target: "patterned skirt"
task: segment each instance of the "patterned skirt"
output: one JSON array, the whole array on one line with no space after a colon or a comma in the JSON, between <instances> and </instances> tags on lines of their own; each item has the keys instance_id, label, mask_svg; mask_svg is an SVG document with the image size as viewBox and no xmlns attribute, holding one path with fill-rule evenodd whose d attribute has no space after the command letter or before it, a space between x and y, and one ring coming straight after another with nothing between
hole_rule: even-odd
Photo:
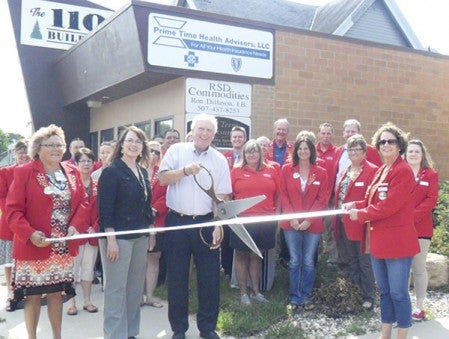
<instances>
[{"instance_id":1,"label":"patterned skirt","mask_svg":"<svg viewBox=\"0 0 449 339\"><path fill-rule=\"evenodd\" d=\"M15 303L16 308L22 308L24 298L28 295L39 295L58 292L62 293L65 301L75 296L75 291L73 285L73 259L66 250L62 250L56 246L52 245L51 255L46 259L42 260L14 260L12 285L14 293L14 298L12 302ZM46 298L42 298L42 305L46 305Z\"/></svg>"}]
</instances>

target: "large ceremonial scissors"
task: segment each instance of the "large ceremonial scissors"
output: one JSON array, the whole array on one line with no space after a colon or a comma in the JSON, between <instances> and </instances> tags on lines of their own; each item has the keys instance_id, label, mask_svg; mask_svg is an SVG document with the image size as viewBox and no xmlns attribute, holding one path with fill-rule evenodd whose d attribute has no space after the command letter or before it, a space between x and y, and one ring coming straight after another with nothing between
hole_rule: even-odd
<instances>
[{"instance_id":1,"label":"large ceremonial scissors","mask_svg":"<svg viewBox=\"0 0 449 339\"><path fill-rule=\"evenodd\" d=\"M253 197L228 201L224 201L216 195L213 176L207 168L200 164L200 167L206 171L210 179L210 187L206 188L203 184L201 184L197 177L198 174L194 175L194 179L199 188L205 192L216 204L217 212L215 219L224 220L235 218L242 212L262 201L267 197L265 195L261 195ZM254 241L246 229L242 224L230 224L229 226L234 233L255 253L262 259L262 255Z\"/></svg>"}]
</instances>

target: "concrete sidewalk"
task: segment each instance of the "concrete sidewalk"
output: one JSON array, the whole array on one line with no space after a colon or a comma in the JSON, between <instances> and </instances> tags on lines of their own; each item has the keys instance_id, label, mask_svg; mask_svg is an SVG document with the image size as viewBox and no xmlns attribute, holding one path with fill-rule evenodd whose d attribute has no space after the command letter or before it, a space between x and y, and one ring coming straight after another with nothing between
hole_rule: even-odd
<instances>
[{"instance_id":1,"label":"concrete sidewalk","mask_svg":"<svg viewBox=\"0 0 449 339\"><path fill-rule=\"evenodd\" d=\"M92 302L99 308L99 312L91 314L86 311L82 310L82 296L77 296L78 315L74 316L68 316L65 312L68 306L64 303L63 324L63 329L62 331L64 339L98 339L103 338L103 295L100 285L93 285L92 294ZM167 313L167 305L164 301L164 308L155 308L146 306L141 308L141 321L139 339L171 338L172 334L168 320ZM439 319L417 323L413 325L409 332L409 339L445 339L449 338L449 318L439 318ZM6 312L3 305L0 310L0 318L5 319L0 324L0 338L23 339L27 337L23 316L23 310L17 310L13 312ZM38 329L38 337L43 339L47 338L51 338L51 329L47 315L47 309L44 305L41 310L41 314ZM187 338L199 338L199 333L196 327L195 319L191 315L189 331L185 334ZM372 339L379 338L380 333L371 333L360 336L351 336L346 338L351 339L359 338L362 339ZM0 286L0 303L3 303L6 298L6 286ZM251 337L254 339L258 337Z\"/></svg>"},{"instance_id":2,"label":"concrete sidewalk","mask_svg":"<svg viewBox=\"0 0 449 339\"><path fill-rule=\"evenodd\" d=\"M93 285L92 294L92 302L99 308L99 312L95 313L89 313L82 309L82 296L78 295L77 299L78 315L74 316L66 315L67 303L64 304L64 308L62 328L62 337L65 339L78 339L83 338L96 339L103 338L103 294L101 290L101 285ZM156 308L145 306L141 308L141 319L139 339L171 338L172 334L168 320L167 311L167 304L163 302L164 308ZM4 308L3 304L6 299L6 286L0 286L0 301L2 304L0 311L0 317L6 320L0 324L0 338L21 339L27 338L27 334L23 317L23 310L17 310L13 312L6 312ZM38 330L38 337L43 339L53 337L47 315L47 306L42 306ZM189 330L186 334L186 338L199 338L199 332L196 327L195 319L191 317Z\"/></svg>"}]
</instances>

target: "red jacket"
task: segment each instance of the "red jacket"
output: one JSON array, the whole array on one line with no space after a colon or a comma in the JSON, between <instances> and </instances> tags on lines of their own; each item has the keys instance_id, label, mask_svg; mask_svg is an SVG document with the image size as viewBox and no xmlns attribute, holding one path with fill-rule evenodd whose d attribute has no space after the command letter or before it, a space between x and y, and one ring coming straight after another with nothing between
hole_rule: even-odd
<instances>
[{"instance_id":1,"label":"red jacket","mask_svg":"<svg viewBox=\"0 0 449 339\"><path fill-rule=\"evenodd\" d=\"M379 167L383 165L383 162L381 158L377 149L372 146L367 144L366 156L366 160ZM333 169L334 176L332 179L333 181L332 187L335 184L337 179L335 177L336 176L338 172L339 162L342 155L344 148L345 150L345 145L344 145L337 147L335 151L334 162L334 171Z\"/></svg>"},{"instance_id":2,"label":"red jacket","mask_svg":"<svg viewBox=\"0 0 449 339\"><path fill-rule=\"evenodd\" d=\"M321 148L319 141L316 146L317 156L317 160L319 159L323 162L317 164L327 170L328 178L328 201L332 194L334 186L334 179L336 175L335 168L334 163L335 165L336 151L337 147L331 144L327 150L323 152Z\"/></svg>"},{"instance_id":3,"label":"red jacket","mask_svg":"<svg viewBox=\"0 0 449 339\"><path fill-rule=\"evenodd\" d=\"M85 232L91 226L97 233L99 229L98 211L97 194L98 196L97 185L97 181L91 179L91 193L88 197L88 202L87 206L89 215L88 217L89 221L86 227ZM78 245L85 245L88 241L90 245L94 246L98 246L98 238L90 238L88 239L82 239L78 240Z\"/></svg>"},{"instance_id":4,"label":"red jacket","mask_svg":"<svg viewBox=\"0 0 449 339\"><path fill-rule=\"evenodd\" d=\"M419 237L431 238L433 235L433 220L432 215L438 199L438 193L439 189L438 182L438 173L432 169L428 168L426 169L421 169L418 173L418 178L413 194L415 203L414 216L414 224Z\"/></svg>"},{"instance_id":5,"label":"red jacket","mask_svg":"<svg viewBox=\"0 0 449 339\"><path fill-rule=\"evenodd\" d=\"M294 144L287 141L286 142L286 149L284 157L284 164L292 161L292 153L294 149ZM274 139L270 144L266 154L264 154L265 158L265 160L271 161L275 161L274 158Z\"/></svg>"},{"instance_id":6,"label":"red jacket","mask_svg":"<svg viewBox=\"0 0 449 339\"><path fill-rule=\"evenodd\" d=\"M48 258L50 254L51 246L41 248L33 245L29 239L36 230L42 231L49 238L51 234L51 226L50 222L53 208L52 196L44 193L44 187L48 185L48 179L45 174L44 166L40 160L36 160L22 166L17 167L14 172L14 178L6 203L6 219L11 229L14 233L13 246L13 258L21 260L35 260ZM71 193L71 210L69 215L68 224L75 227L79 233L84 233L87 227L88 221L87 196L78 171L74 167L60 163L67 177L69 186ZM79 243L74 241L68 241L69 253L73 256L77 255Z\"/></svg>"},{"instance_id":7,"label":"red jacket","mask_svg":"<svg viewBox=\"0 0 449 339\"><path fill-rule=\"evenodd\" d=\"M13 234L8 225L6 221L6 213L5 211L6 199L8 192L13 180L14 168L18 165L16 164L11 166L5 167L0 169L0 209L1 213L0 218L0 239L7 240L13 240Z\"/></svg>"},{"instance_id":8,"label":"red jacket","mask_svg":"<svg viewBox=\"0 0 449 339\"><path fill-rule=\"evenodd\" d=\"M367 190L379 166L377 166L364 159L361 164L362 169L358 177L354 180L349 182L343 202L343 203L362 200L365 196ZM366 226L358 221L351 221L348 214L343 214L343 225L348 239L354 241L362 241ZM341 183L341 178L336 185L334 200L334 208L338 208L338 198L340 193ZM335 231L334 233L336 240L340 239L340 235L336 226L337 217L334 217L332 227ZM347 168L343 173L342 178L344 178L349 168Z\"/></svg>"},{"instance_id":9,"label":"red jacket","mask_svg":"<svg viewBox=\"0 0 449 339\"><path fill-rule=\"evenodd\" d=\"M319 166L311 164L310 168L308 181L304 192L302 192L299 174L299 165L294 166L294 163L288 163L281 168L281 201L282 211L284 214L293 213L324 210L327 203L327 190L328 180L326 170ZM306 219L312 223L307 232L312 233L319 233L324 232L323 217ZM293 230L288 221L281 221L281 228L289 230Z\"/></svg>"},{"instance_id":10,"label":"red jacket","mask_svg":"<svg viewBox=\"0 0 449 339\"><path fill-rule=\"evenodd\" d=\"M385 165L379 168L375 175L370 187L364 200L356 202L356 208L358 208L358 218L361 223L369 222L367 225L367 233L369 232L369 246L372 256L382 259L386 259L408 257L416 255L420 251L417 233L414 226L414 204L413 191L416 185L413 173L408 164L399 156L382 182L383 184L378 187ZM365 249L365 244L367 237L366 232L361 244L363 252ZM372 195L371 203L368 204L370 195Z\"/></svg>"},{"instance_id":11,"label":"red jacket","mask_svg":"<svg viewBox=\"0 0 449 339\"><path fill-rule=\"evenodd\" d=\"M154 219L154 227L165 227L165 219L168 212L168 208L166 205L166 193L169 185L164 186L160 185L158 178L158 167L155 167L152 174L151 183L152 195L151 200L152 208L156 209L158 213L157 214Z\"/></svg>"}]
</instances>

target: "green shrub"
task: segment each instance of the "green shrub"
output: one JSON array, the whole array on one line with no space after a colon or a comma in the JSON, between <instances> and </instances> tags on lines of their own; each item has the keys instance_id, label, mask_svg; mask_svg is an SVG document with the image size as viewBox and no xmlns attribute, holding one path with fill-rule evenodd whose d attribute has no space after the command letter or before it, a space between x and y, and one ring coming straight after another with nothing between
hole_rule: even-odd
<instances>
[{"instance_id":1,"label":"green shrub","mask_svg":"<svg viewBox=\"0 0 449 339\"><path fill-rule=\"evenodd\" d=\"M434 209L434 221L435 225L434 236L432 240L429 252L441 254L449 257L449 181L445 181L440 183L439 198L435 211Z\"/></svg>"}]
</instances>

